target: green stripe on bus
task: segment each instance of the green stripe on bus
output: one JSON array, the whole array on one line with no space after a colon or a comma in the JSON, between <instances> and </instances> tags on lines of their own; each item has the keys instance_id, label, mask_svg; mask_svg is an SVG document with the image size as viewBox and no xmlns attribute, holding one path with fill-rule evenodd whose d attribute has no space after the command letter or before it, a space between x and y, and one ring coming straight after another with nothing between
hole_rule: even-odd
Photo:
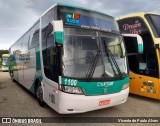
<instances>
[{"instance_id":1,"label":"green stripe on bus","mask_svg":"<svg viewBox=\"0 0 160 126\"><path fill-rule=\"evenodd\" d=\"M41 68L41 64L40 53L39 48L36 48L36 74L34 80L30 89L28 90L31 91L34 95L35 93L35 83L37 79L40 81L42 81L42 77Z\"/></svg>"},{"instance_id":2,"label":"green stripe on bus","mask_svg":"<svg viewBox=\"0 0 160 126\"><path fill-rule=\"evenodd\" d=\"M41 70L41 64L40 55L40 51L38 50L36 50L36 70Z\"/></svg>"},{"instance_id":3,"label":"green stripe on bus","mask_svg":"<svg viewBox=\"0 0 160 126\"><path fill-rule=\"evenodd\" d=\"M99 95L110 94L120 92L122 89L123 85L129 82L129 77L127 77L122 80L111 81L97 82L81 82L77 80L73 79L65 78L62 77L62 85L69 86L73 86L80 87L83 91L85 94L86 95Z\"/></svg>"}]
</instances>

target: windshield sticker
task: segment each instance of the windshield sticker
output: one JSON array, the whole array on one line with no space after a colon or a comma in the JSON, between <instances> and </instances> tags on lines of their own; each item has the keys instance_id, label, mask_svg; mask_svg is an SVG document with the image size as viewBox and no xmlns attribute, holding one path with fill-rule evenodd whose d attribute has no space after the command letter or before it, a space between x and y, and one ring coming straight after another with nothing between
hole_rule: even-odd
<instances>
[{"instance_id":1,"label":"windshield sticker","mask_svg":"<svg viewBox=\"0 0 160 126\"><path fill-rule=\"evenodd\" d=\"M65 24L67 25L80 26L80 20L79 22L80 16L80 14L66 14L66 20Z\"/></svg>"}]
</instances>

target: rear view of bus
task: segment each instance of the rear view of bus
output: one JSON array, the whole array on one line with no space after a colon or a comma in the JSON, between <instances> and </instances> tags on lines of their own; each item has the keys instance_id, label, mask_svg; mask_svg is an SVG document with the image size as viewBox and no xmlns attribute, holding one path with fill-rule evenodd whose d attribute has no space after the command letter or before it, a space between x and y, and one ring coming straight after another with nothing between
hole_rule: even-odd
<instances>
[{"instance_id":1,"label":"rear view of bus","mask_svg":"<svg viewBox=\"0 0 160 126\"><path fill-rule=\"evenodd\" d=\"M33 37L36 41L40 40L38 48L29 49L22 54L22 52L18 50L16 55L22 55L24 60L27 58L27 62L25 61L23 65L21 60L14 64L22 64L24 71L19 74L19 80L22 80L22 74L24 74L24 79L26 75L28 80L30 75L33 79L25 82L33 82L30 84L23 84L27 89L36 94L39 102L42 107L44 102L59 113L80 113L117 105L125 102L127 99L129 91L128 84L129 79L128 76L128 70L126 56L126 52L121 34L120 34L116 20L112 17L92 10L66 5L57 4L43 14L37 24L40 23L39 28L34 32L39 34L40 39ZM35 76L31 76L34 72ZM16 71L23 71L19 69ZM31 39L31 37L25 36L27 37ZM35 72L33 70L35 66ZM29 69L28 75L27 69ZM12 47L10 49L12 52ZM16 44L14 44L15 48Z\"/></svg>"},{"instance_id":2,"label":"rear view of bus","mask_svg":"<svg viewBox=\"0 0 160 126\"><path fill-rule=\"evenodd\" d=\"M4 71L8 71L8 67L7 62L8 62L9 54L3 54L2 57L2 66L1 70Z\"/></svg>"}]
</instances>

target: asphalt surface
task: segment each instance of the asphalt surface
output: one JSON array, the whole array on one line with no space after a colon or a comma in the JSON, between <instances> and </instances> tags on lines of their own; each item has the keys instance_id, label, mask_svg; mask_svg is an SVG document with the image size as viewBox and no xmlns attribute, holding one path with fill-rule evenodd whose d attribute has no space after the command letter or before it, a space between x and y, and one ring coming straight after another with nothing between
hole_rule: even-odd
<instances>
[{"instance_id":1,"label":"asphalt surface","mask_svg":"<svg viewBox=\"0 0 160 126\"><path fill-rule=\"evenodd\" d=\"M80 114L65 115L61 115L57 113L48 106L43 107L45 108L40 107L34 95L33 95L20 85L18 83L12 82L12 81L9 76L8 72L0 72L0 117L71 117L72 120L72 117L160 117L160 101L135 95L130 94L128 99L127 102L121 105L116 106L104 109L94 111ZM97 124L97 123L88 124L84 123L83 124L79 123L72 123L72 124L68 124L74 126L81 125L93 126L102 125L106 126L106 124L104 123ZM154 125L160 125L155 123L149 124L145 124L141 123L139 124L135 124L140 126L145 125L149 125L147 126ZM115 126L124 125L128 126L129 125L136 125L134 124L130 124L126 123L116 124L114 123ZM69 125L66 123L55 123L51 125L59 125L57 126L65 125ZM112 125L114 124L107 124L107 126ZM45 125L49 125L51 124L47 124Z\"/></svg>"}]
</instances>

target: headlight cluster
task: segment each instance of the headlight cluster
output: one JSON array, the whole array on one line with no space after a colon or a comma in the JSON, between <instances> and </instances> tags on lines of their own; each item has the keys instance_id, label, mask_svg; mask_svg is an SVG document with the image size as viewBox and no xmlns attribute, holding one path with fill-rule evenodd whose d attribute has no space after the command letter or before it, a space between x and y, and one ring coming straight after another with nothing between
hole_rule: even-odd
<instances>
[{"instance_id":1,"label":"headlight cluster","mask_svg":"<svg viewBox=\"0 0 160 126\"><path fill-rule=\"evenodd\" d=\"M70 86L66 86L60 85L60 90L67 93L76 94L83 94L83 91L80 89L82 88Z\"/></svg>"},{"instance_id":2,"label":"headlight cluster","mask_svg":"<svg viewBox=\"0 0 160 126\"><path fill-rule=\"evenodd\" d=\"M124 84L122 88L122 90L123 90L129 87L129 83L125 84Z\"/></svg>"}]
</instances>

